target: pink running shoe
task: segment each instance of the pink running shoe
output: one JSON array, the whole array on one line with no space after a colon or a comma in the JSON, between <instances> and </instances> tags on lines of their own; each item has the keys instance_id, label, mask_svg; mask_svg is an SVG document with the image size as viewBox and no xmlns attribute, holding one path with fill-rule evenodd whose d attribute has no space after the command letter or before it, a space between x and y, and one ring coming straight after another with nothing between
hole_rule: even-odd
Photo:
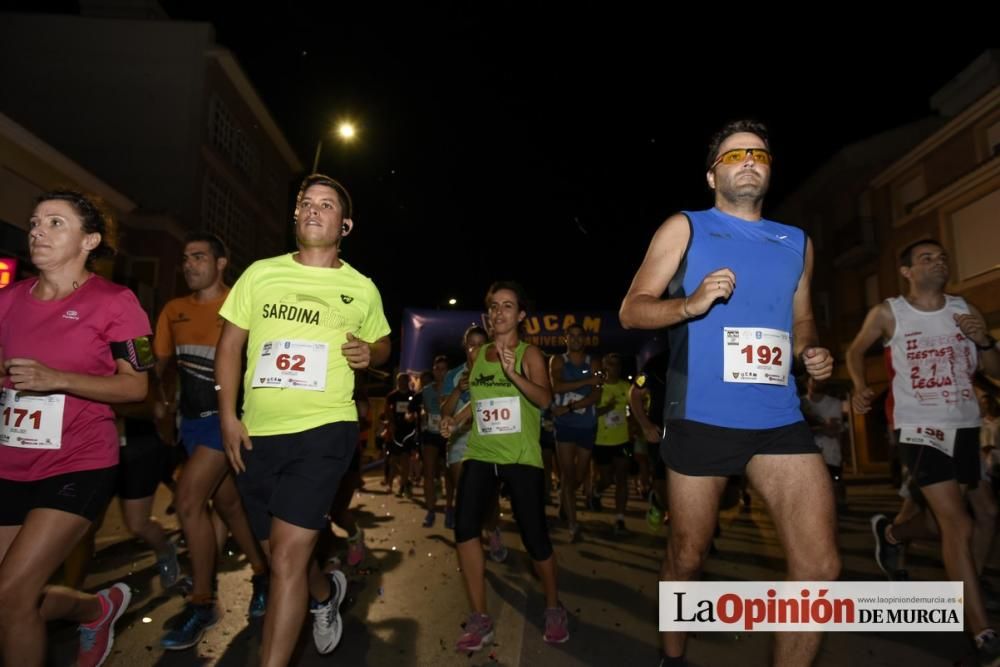
<instances>
[{"instance_id":1,"label":"pink running shoe","mask_svg":"<svg viewBox=\"0 0 1000 667\"><path fill-rule=\"evenodd\" d=\"M546 609L544 613L544 618L545 628L543 638L546 643L564 643L569 639L568 624L568 616L565 608L561 606Z\"/></svg>"},{"instance_id":2,"label":"pink running shoe","mask_svg":"<svg viewBox=\"0 0 1000 667\"><path fill-rule=\"evenodd\" d=\"M456 652L470 652L477 651L481 649L492 641L494 637L494 628L493 623L489 616L485 614L472 613L469 617L465 625L464 632L456 643Z\"/></svg>"},{"instance_id":3,"label":"pink running shoe","mask_svg":"<svg viewBox=\"0 0 1000 667\"><path fill-rule=\"evenodd\" d=\"M109 610L104 618L97 627L79 626L80 637L77 663L78 667L98 667L103 664L111 652L114 641L114 628L115 624L128 607L131 597L131 591L125 583L118 583L109 588L99 591L97 595L103 597L109 604Z\"/></svg>"},{"instance_id":4,"label":"pink running shoe","mask_svg":"<svg viewBox=\"0 0 1000 667\"><path fill-rule=\"evenodd\" d=\"M348 538L347 560L347 564L353 567L359 565L365 559L366 553L366 548L364 544L364 535L362 529L358 528L356 533Z\"/></svg>"}]
</instances>

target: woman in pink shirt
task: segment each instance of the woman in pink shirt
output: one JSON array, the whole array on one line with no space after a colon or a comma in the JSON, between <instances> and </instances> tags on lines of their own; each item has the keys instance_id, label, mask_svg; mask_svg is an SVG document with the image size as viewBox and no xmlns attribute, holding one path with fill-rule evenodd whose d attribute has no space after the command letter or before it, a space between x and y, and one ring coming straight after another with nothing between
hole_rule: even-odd
<instances>
[{"instance_id":1,"label":"woman in pink shirt","mask_svg":"<svg viewBox=\"0 0 1000 667\"><path fill-rule=\"evenodd\" d=\"M45 651L45 621L64 618L82 624L78 665L88 667L102 664L111 651L114 624L128 606L131 595L127 585L119 583L94 595L46 584L95 519L102 513L114 492L119 446L111 404L142 401L147 393L147 371L151 365L149 321L132 292L91 272L94 259L114 255L109 236L110 221L90 199L77 192L62 190L41 194L29 222L29 253L40 276L15 283L0 292L0 574L0 648L4 665L42 665Z\"/></svg>"}]
</instances>

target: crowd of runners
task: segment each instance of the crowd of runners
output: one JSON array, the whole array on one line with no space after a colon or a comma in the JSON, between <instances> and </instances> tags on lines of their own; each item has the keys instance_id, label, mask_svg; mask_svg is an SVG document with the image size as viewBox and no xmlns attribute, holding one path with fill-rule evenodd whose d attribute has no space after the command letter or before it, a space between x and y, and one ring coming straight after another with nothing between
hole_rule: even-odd
<instances>
[{"instance_id":1,"label":"crowd of runners","mask_svg":"<svg viewBox=\"0 0 1000 667\"><path fill-rule=\"evenodd\" d=\"M771 515L782 541L790 580L823 581L840 577L835 514L847 501L843 481L844 401L824 393L835 360L818 338L809 298L814 246L802 230L761 216L773 164L766 127L748 120L725 125L711 140L704 168L715 206L671 215L657 230L620 306L625 328L668 331L669 349L635 369L623 350L588 350L581 325L565 329L565 350L548 354L521 337L529 302L520 283L504 279L485 286L484 317L420 374L399 373L379 412L371 409L366 372L390 360L390 329L376 284L345 261L341 245L354 229L351 197L341 183L318 173L304 178L294 212L296 251L255 262L230 287L225 281L228 255L224 238L197 232L184 239L182 267L189 293L166 303L153 325L133 293L95 273L95 262L114 253L114 223L90 196L67 189L40 194L29 221L28 244L36 275L0 291L0 498L0 651L5 665L43 665L47 622L60 618L79 624L79 666L101 666L110 656L117 624L133 594L123 582L93 593L79 590L96 529L116 494L128 529L153 551L162 588L184 588L187 605L160 640L163 649L179 651L194 647L220 618L216 567L221 545L231 536L252 570L248 616L263 617L260 665L288 665L307 617L318 653L331 653L341 641L347 578L330 556L331 524L347 533L347 565L365 562L365 540L349 506L361 482L361 454L371 434L385 453L383 484L400 496L420 492L425 526L452 529L469 613L455 633L457 651L476 652L493 643L496 625L487 604L485 562L508 557L498 522L505 497L543 595L542 638L553 645L571 641L571 616L560 601L558 555L549 532L564 530L570 544L584 539L578 511L602 512L611 535L624 537L628 497L642 497L651 529L667 538L660 580L697 580L717 534L720 500L728 484L753 489ZM986 616L993 597L981 580L998 519L992 452L999 446L997 401L977 378L1000 378L1000 354L981 314L961 297L945 294L949 261L940 241L922 238L906 247L898 263L907 291L872 308L846 355L852 409L861 415L874 407L863 356L881 341L892 378L886 416L906 468L898 513L872 517L875 558L889 579L906 579L905 545L912 540L938 540L947 578L965 583L965 627L981 665L1000 661L1000 638ZM775 635L774 664L807 665L818 654L819 632ZM183 569L177 547L151 513L158 485L169 485L187 551ZM659 665L685 665L686 637L681 633L662 633Z\"/></svg>"}]
</instances>

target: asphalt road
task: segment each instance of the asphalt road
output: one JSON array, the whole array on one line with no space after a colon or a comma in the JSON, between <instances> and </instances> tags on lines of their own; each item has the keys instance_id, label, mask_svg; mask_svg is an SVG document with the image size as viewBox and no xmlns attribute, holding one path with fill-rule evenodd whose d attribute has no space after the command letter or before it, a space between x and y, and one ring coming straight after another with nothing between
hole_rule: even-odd
<instances>
[{"instance_id":1,"label":"asphalt road","mask_svg":"<svg viewBox=\"0 0 1000 667\"><path fill-rule=\"evenodd\" d=\"M657 665L657 578L667 532L651 533L644 519L645 505L637 498L629 498L628 536L616 537L611 533L612 513L582 512L583 540L570 545L567 531L557 525L552 532L558 560L561 598L571 615L569 643L550 647L541 640L543 598L506 506L502 526L510 554L505 564L487 562L489 607L498 628L495 645L475 655L457 654L453 648L468 610L451 533L443 527L441 512L433 529L423 529L419 487L414 501L389 495L374 475L353 502L370 550L361 567L346 569L350 587L342 610L345 626L342 643L331 656L317 655L308 627L304 627L293 665L378 665L490 666ZM225 616L194 649L166 653L158 645L167 623L182 609L183 598L177 590L161 591L152 554L125 532L117 508L112 507L98 536L99 550L86 584L91 591L123 579L135 591L131 606L118 624L118 637L108 665L219 666L256 665L262 622L247 620L250 570L239 554L226 554L221 565L219 601ZM950 665L970 652L969 641L960 633L831 633L825 638L817 667L858 666L916 667ZM736 506L723 511L716 553L706 562L705 577L719 580L781 579L784 567L781 549L769 518L758 502L748 514ZM873 556L868 517L876 511L896 511L899 501L885 480L850 480L848 510L839 517L844 580L880 580ZM772 636L765 633L702 633L689 641L688 658L699 666L768 665ZM944 578L935 544L912 547L907 563L914 580L934 580ZM74 663L75 629L55 624L51 627L49 663L60 667ZM161 490L155 512L178 537L176 518L164 514L167 497ZM995 558L986 574L995 581L999 572ZM336 543L341 555L346 546L340 538Z\"/></svg>"}]
</instances>

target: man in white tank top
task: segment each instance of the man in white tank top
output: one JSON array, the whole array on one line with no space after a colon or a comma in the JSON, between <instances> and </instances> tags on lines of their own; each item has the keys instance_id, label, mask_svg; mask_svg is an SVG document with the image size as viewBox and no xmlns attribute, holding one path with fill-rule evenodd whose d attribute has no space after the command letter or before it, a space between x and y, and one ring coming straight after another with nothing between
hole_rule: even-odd
<instances>
[{"instance_id":1,"label":"man in white tank top","mask_svg":"<svg viewBox=\"0 0 1000 667\"><path fill-rule=\"evenodd\" d=\"M967 510L963 494L980 480L979 441L980 411L971 380L978 369L993 377L1000 377L1000 353L980 313L962 298L944 293L949 277L947 253L938 241L927 239L908 245L901 254L900 274L908 281L907 293L872 307L847 353L847 364L854 386L852 401L857 414L868 413L874 393L866 383L864 354L879 338L883 341L891 385L886 411L899 443L901 455L936 521L947 578L964 583L966 627L975 639L980 660L989 665L1000 658L1000 636L989 626L971 548L973 521ZM896 576L901 545L910 539L934 537L922 515L894 525L882 514L872 516L876 561L890 579Z\"/></svg>"}]
</instances>

